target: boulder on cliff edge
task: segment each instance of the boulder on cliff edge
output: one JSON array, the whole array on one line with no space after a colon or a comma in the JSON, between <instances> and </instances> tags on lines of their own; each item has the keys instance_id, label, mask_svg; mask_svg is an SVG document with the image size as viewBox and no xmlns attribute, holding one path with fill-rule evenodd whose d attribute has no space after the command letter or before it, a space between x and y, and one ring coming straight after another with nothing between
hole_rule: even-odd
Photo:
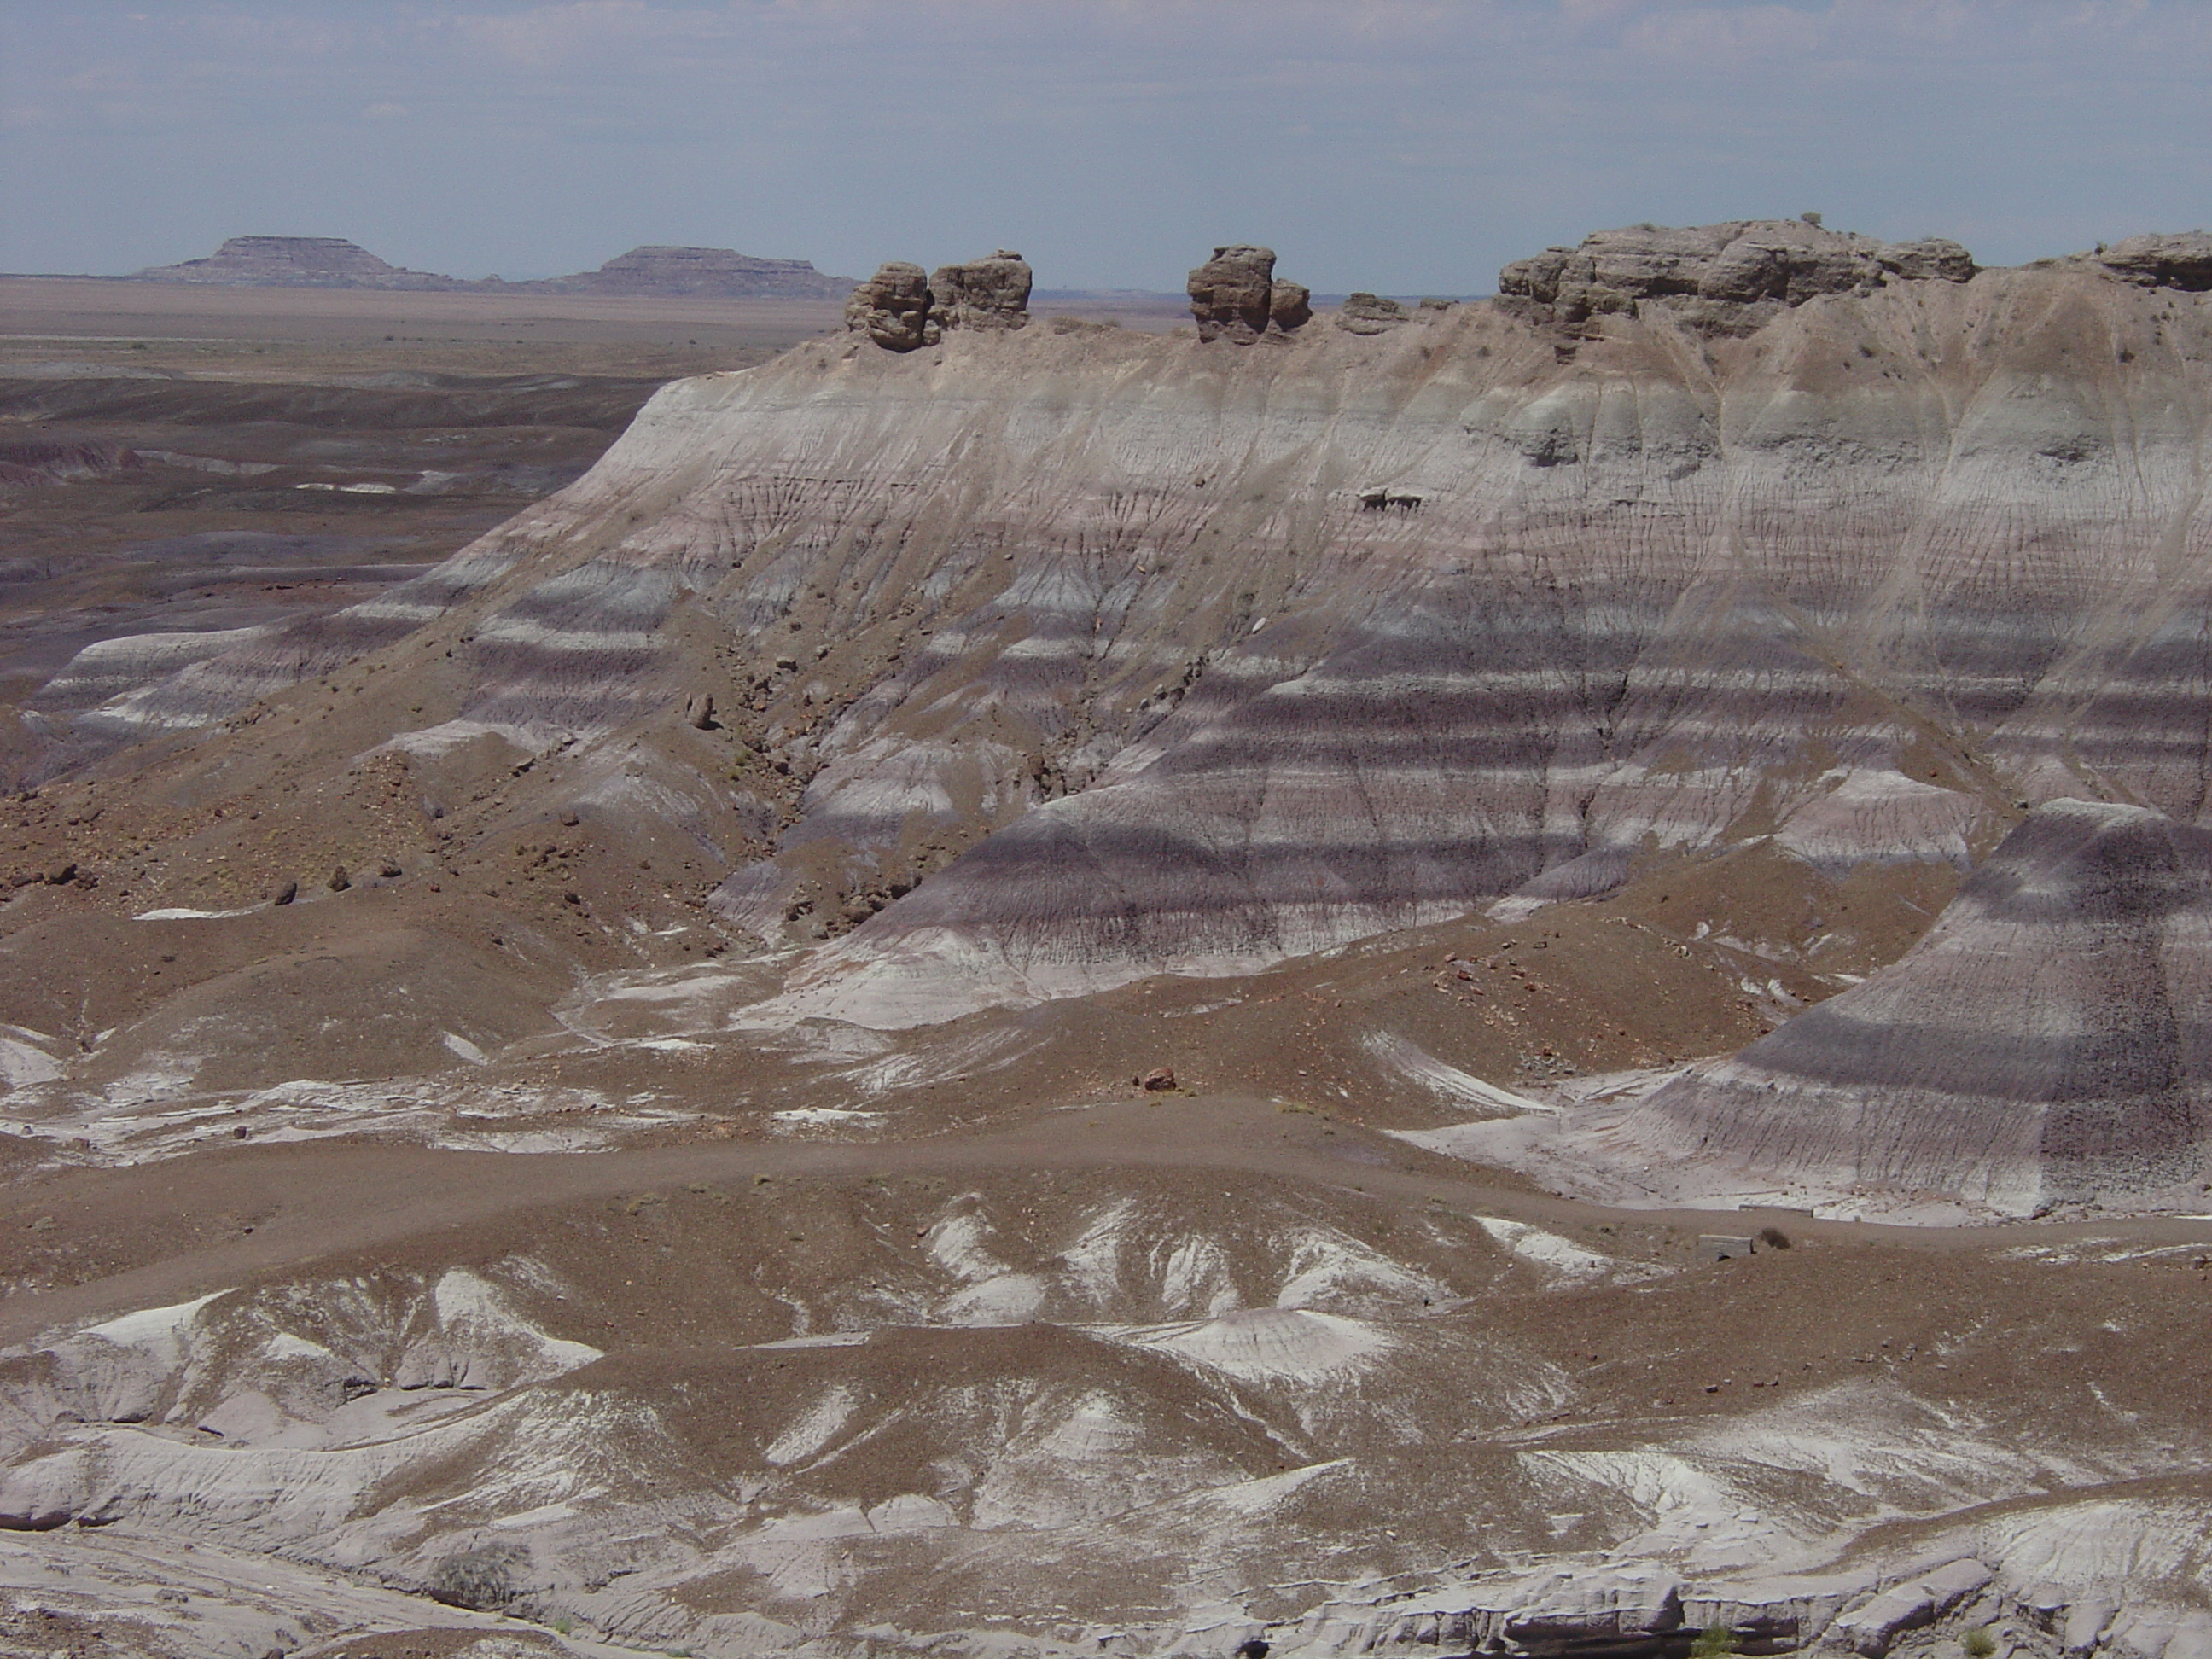
<instances>
[{"instance_id":1,"label":"boulder on cliff edge","mask_svg":"<svg viewBox=\"0 0 2212 1659\"><path fill-rule=\"evenodd\" d=\"M1357 335L1380 334L1409 321L1412 314L1399 301L1364 291L1350 294L1337 313L1336 325L1340 329Z\"/></svg>"},{"instance_id":2,"label":"boulder on cliff edge","mask_svg":"<svg viewBox=\"0 0 2212 1659\"><path fill-rule=\"evenodd\" d=\"M1604 314L1635 315L1655 301L1705 333L1749 333L1781 311L1823 295L1867 293L1893 280L1970 280L1977 269L1965 247L1942 238L1888 245L1861 234L1834 232L1808 219L1732 222L1686 228L1644 225L1594 233L1574 248L1556 247L1504 266L1498 283L1501 299L1532 319L1574 330Z\"/></svg>"},{"instance_id":3,"label":"boulder on cliff edge","mask_svg":"<svg viewBox=\"0 0 2212 1659\"><path fill-rule=\"evenodd\" d=\"M1273 250L1264 247L1237 245L1216 247L1212 258L1189 273L1187 287L1200 341L1224 338L1245 343L1259 337L1268 325L1273 294Z\"/></svg>"},{"instance_id":4,"label":"boulder on cliff edge","mask_svg":"<svg viewBox=\"0 0 2212 1659\"><path fill-rule=\"evenodd\" d=\"M990 256L967 263L939 266L928 279L937 315L944 328L1015 330L1026 326L1033 278L1030 267L1017 252L1001 249Z\"/></svg>"},{"instance_id":5,"label":"boulder on cliff edge","mask_svg":"<svg viewBox=\"0 0 2212 1659\"><path fill-rule=\"evenodd\" d=\"M2143 234L2127 238L2100 252L2098 262L2114 275L2144 286L2166 287L2192 292L2212 291L2212 234L2201 230L2185 233Z\"/></svg>"},{"instance_id":6,"label":"boulder on cliff edge","mask_svg":"<svg viewBox=\"0 0 2212 1659\"><path fill-rule=\"evenodd\" d=\"M1312 317L1310 290L1303 285L1279 278L1271 283L1268 326L1273 331L1287 332L1304 325Z\"/></svg>"},{"instance_id":7,"label":"boulder on cliff edge","mask_svg":"<svg viewBox=\"0 0 2212 1659\"><path fill-rule=\"evenodd\" d=\"M844 316L848 330L865 332L878 345L895 351L908 351L938 343L940 327L933 315L934 298L927 274L920 265L906 261L891 261L882 264L873 276L856 289L847 303Z\"/></svg>"}]
</instances>

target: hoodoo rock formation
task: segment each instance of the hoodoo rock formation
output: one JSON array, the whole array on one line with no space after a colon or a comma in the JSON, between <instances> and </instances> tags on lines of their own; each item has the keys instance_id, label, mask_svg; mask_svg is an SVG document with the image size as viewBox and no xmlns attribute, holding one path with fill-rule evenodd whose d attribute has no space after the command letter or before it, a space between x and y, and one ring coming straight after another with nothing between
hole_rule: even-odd
<instances>
[{"instance_id":1,"label":"hoodoo rock formation","mask_svg":"<svg viewBox=\"0 0 2212 1659\"><path fill-rule=\"evenodd\" d=\"M1976 270L1970 253L1957 243L1939 237L1891 245L1860 234L1830 232L1810 216L1796 221L1751 221L1683 228L1645 225L1594 233L1574 248L1557 247L1506 265L1498 276L1498 293L1534 319L1572 329L1607 314L1636 314L1653 301L1671 307L1691 325L1712 332L1748 333L1780 310L1822 295L1867 294L1890 280L1968 281Z\"/></svg>"},{"instance_id":2,"label":"hoodoo rock formation","mask_svg":"<svg viewBox=\"0 0 2212 1659\"><path fill-rule=\"evenodd\" d=\"M1304 286L1273 277L1275 254L1272 249L1244 245L1217 246L1211 259L1188 274L1188 290L1200 341L1224 339L1247 344L1271 331L1280 334L1299 327L1310 318L1310 293Z\"/></svg>"},{"instance_id":3,"label":"hoodoo rock formation","mask_svg":"<svg viewBox=\"0 0 2212 1659\"><path fill-rule=\"evenodd\" d=\"M945 265L927 276L919 264L897 261L884 263L872 279L854 289L845 307L847 330L863 332L884 349L902 353L939 343L945 330L1012 331L1027 325L1032 271L1018 253L1002 249L992 255L967 264Z\"/></svg>"},{"instance_id":4,"label":"hoodoo rock formation","mask_svg":"<svg viewBox=\"0 0 2212 1659\"><path fill-rule=\"evenodd\" d=\"M2096 1201L2113 1207L2189 1207L2203 1203L2212 1148L2212 831L2139 807L2064 799L2036 809L1975 872L1927 938L1891 968L1798 1016L1729 1061L1668 1084L1633 1115L1622 1133L1693 1184L1723 1173L1822 1188L1951 1194L2006 1213Z\"/></svg>"},{"instance_id":5,"label":"hoodoo rock formation","mask_svg":"<svg viewBox=\"0 0 2212 1659\"><path fill-rule=\"evenodd\" d=\"M1032 284L1032 270L1018 253L1002 249L989 257L967 263L939 267L929 280L935 310L945 328L1013 330L1026 325Z\"/></svg>"},{"instance_id":6,"label":"hoodoo rock formation","mask_svg":"<svg viewBox=\"0 0 2212 1659\"><path fill-rule=\"evenodd\" d=\"M847 330L866 333L872 341L889 350L904 353L939 341L942 330L933 315L934 298L926 271L913 262L890 261L881 265L874 276L854 289L847 302L844 315Z\"/></svg>"},{"instance_id":7,"label":"hoodoo rock formation","mask_svg":"<svg viewBox=\"0 0 2212 1659\"><path fill-rule=\"evenodd\" d=\"M1272 249L1243 245L1216 247L1210 259L1189 273L1188 289L1201 342L1225 338L1247 342L1255 338L1267 328L1275 254Z\"/></svg>"}]
</instances>

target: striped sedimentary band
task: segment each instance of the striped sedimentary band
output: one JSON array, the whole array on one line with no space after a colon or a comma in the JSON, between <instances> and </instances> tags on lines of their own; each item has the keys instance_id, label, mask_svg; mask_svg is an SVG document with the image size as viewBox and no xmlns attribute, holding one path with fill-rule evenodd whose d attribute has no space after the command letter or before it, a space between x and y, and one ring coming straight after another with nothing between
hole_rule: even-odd
<instances>
[{"instance_id":1,"label":"striped sedimentary band","mask_svg":"<svg viewBox=\"0 0 2212 1659\"><path fill-rule=\"evenodd\" d=\"M2212 1087L2212 834L2139 809L2063 800L2036 811L1983 864L1923 943L1875 978L1802 1014L1723 1066L1672 1083L1633 1115L1627 1138L1656 1152L1712 1159L1769 1179L1948 1192L2014 1212L2039 1203L2149 1200L2201 1180Z\"/></svg>"}]
</instances>

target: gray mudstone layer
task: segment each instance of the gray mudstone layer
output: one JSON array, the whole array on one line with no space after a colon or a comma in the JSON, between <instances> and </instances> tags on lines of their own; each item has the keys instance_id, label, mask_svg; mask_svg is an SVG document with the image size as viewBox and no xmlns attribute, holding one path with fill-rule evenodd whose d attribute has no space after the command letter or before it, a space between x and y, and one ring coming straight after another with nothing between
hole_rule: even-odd
<instances>
[{"instance_id":1,"label":"gray mudstone layer","mask_svg":"<svg viewBox=\"0 0 2212 1659\"><path fill-rule=\"evenodd\" d=\"M2212 831L2136 806L2062 799L2033 810L1975 872L1925 939L1890 968L1801 1014L1729 1060L1669 1083L1631 1115L1628 1134L1657 1155L1710 1160L1779 1179L1944 1193L2015 1213L2069 1202L2158 1207L2195 1194L2207 1175L2212 1121Z\"/></svg>"}]
</instances>

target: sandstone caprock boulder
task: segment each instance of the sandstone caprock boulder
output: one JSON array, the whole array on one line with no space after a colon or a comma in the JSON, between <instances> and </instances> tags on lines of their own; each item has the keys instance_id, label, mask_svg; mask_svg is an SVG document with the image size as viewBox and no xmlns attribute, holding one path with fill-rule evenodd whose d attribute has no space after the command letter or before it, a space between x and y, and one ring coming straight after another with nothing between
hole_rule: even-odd
<instances>
[{"instance_id":1,"label":"sandstone caprock boulder","mask_svg":"<svg viewBox=\"0 0 2212 1659\"><path fill-rule=\"evenodd\" d=\"M855 289L845 306L845 320L848 330L864 333L885 349L904 352L938 342L940 329L933 315L934 297L927 276L920 265L906 261L890 261L881 265L874 276Z\"/></svg>"},{"instance_id":2,"label":"sandstone caprock boulder","mask_svg":"<svg viewBox=\"0 0 2212 1659\"><path fill-rule=\"evenodd\" d=\"M1396 328L1411 319L1412 313L1396 301L1366 292L1356 292L1347 296L1337 316L1337 327L1357 335L1375 335Z\"/></svg>"},{"instance_id":3,"label":"sandstone caprock boulder","mask_svg":"<svg viewBox=\"0 0 2212 1659\"><path fill-rule=\"evenodd\" d=\"M1244 245L1218 246L1210 260L1189 272L1188 290L1200 341L1226 340L1247 344L1269 332L1281 334L1297 329L1310 319L1310 292L1304 286L1273 277L1275 254L1270 248Z\"/></svg>"},{"instance_id":4,"label":"sandstone caprock boulder","mask_svg":"<svg viewBox=\"0 0 2212 1659\"><path fill-rule=\"evenodd\" d=\"M1893 280L1969 281L1977 270L1969 252L1955 242L1938 237L1890 245L1863 235L1830 231L1809 217L1797 220L1736 222L1681 228L1646 225L1593 233L1574 248L1555 247L1504 266L1499 276L1499 295L1536 320L1575 330L1605 314L1638 314L1653 301L1676 310L1685 320L1709 333L1747 333L1782 310L1823 295L1865 294Z\"/></svg>"},{"instance_id":5,"label":"sandstone caprock boulder","mask_svg":"<svg viewBox=\"0 0 2212 1659\"><path fill-rule=\"evenodd\" d=\"M1187 288L1201 341L1225 338L1249 343L1266 331L1270 313L1274 255L1273 249L1247 245L1217 246L1211 259L1189 272Z\"/></svg>"},{"instance_id":6,"label":"sandstone caprock boulder","mask_svg":"<svg viewBox=\"0 0 2212 1659\"><path fill-rule=\"evenodd\" d=\"M943 327L993 330L1018 330L1026 325L1033 278L1031 269L1018 252L1002 249L988 257L966 263L939 266L929 278L936 315Z\"/></svg>"},{"instance_id":7,"label":"sandstone caprock boulder","mask_svg":"<svg viewBox=\"0 0 2212 1659\"><path fill-rule=\"evenodd\" d=\"M2184 233L2142 234L2127 238L2105 250L2098 256L2099 263L2113 274L2144 286L2172 288L2193 292L2212 291L2212 232L2200 230Z\"/></svg>"}]
</instances>

